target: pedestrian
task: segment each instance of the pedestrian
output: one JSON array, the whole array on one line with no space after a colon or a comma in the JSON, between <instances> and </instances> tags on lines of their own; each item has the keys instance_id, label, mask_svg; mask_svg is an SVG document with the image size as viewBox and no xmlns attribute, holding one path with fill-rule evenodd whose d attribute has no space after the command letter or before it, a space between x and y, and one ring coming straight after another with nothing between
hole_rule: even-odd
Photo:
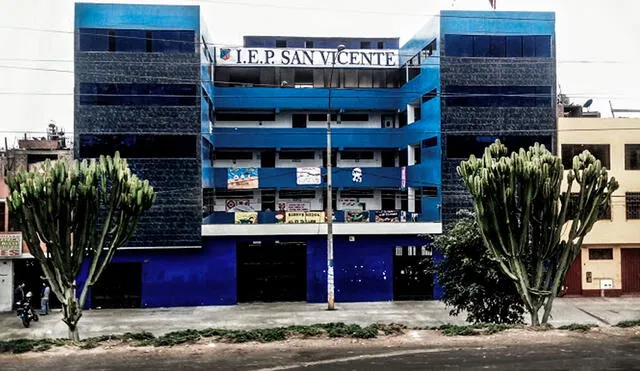
<instances>
[{"instance_id":1,"label":"pedestrian","mask_svg":"<svg viewBox=\"0 0 640 371\"><path fill-rule=\"evenodd\" d=\"M41 285L43 285L41 295L41 315L47 315L49 311L49 302L50 288L47 282L46 281Z\"/></svg>"},{"instance_id":2,"label":"pedestrian","mask_svg":"<svg viewBox=\"0 0 640 371\"><path fill-rule=\"evenodd\" d=\"M17 287L15 291L14 292L14 300L17 301L23 301L25 297L24 289L25 287L25 283L21 282Z\"/></svg>"}]
</instances>

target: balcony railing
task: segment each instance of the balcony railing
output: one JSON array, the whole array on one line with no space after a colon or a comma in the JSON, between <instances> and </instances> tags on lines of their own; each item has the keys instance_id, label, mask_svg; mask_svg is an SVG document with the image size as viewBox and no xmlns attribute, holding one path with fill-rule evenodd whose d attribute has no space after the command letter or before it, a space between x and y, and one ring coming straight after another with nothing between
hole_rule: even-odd
<instances>
[{"instance_id":1,"label":"balcony railing","mask_svg":"<svg viewBox=\"0 0 640 371\"><path fill-rule=\"evenodd\" d=\"M326 222L325 212L321 211L297 212L268 212L215 212L203 218L203 224L314 224ZM336 210L334 213L334 223L406 223L429 222L440 222L439 216L432 213L421 213L398 210L382 210L350 211Z\"/></svg>"}]
</instances>

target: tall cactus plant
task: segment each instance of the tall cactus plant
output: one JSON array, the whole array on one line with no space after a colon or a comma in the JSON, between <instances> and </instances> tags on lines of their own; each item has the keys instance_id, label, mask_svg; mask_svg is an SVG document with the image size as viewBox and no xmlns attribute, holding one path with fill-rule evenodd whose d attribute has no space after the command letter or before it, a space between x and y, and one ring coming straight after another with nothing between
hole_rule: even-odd
<instances>
[{"instance_id":1,"label":"tall cactus plant","mask_svg":"<svg viewBox=\"0 0 640 371\"><path fill-rule=\"evenodd\" d=\"M142 181L131 172L126 161L116 153L114 157L101 157L97 160L45 162L42 167L29 172L21 171L9 176L7 182L10 188L9 209L17 218L30 251L40 264L53 292L63 305L63 320L68 326L70 339L79 340L78 325L89 289L98 279L118 248L124 245L134 232L141 213L150 208L155 200L154 190L146 180ZM88 274L78 297L76 289L76 282L85 258L89 260Z\"/></svg>"},{"instance_id":2,"label":"tall cactus plant","mask_svg":"<svg viewBox=\"0 0 640 371\"><path fill-rule=\"evenodd\" d=\"M598 218L598 214L608 205L612 194L618 187L617 180L609 177L607 171L597 159L587 151L573 158L572 167L566 172L566 182L562 190L565 171L560 158L552 154L542 145L536 144L527 150L522 149L509 155L507 149L499 140L485 149L484 155L479 159L473 155L456 169L472 196L477 218L486 247L505 273L513 280L524 305L531 317L532 325L547 324L554 300L570 266L579 253L584 239ZM578 193L573 202L577 202L577 212L568 214L569 203L575 185ZM539 320L539 310L544 306L543 317Z\"/></svg>"}]
</instances>

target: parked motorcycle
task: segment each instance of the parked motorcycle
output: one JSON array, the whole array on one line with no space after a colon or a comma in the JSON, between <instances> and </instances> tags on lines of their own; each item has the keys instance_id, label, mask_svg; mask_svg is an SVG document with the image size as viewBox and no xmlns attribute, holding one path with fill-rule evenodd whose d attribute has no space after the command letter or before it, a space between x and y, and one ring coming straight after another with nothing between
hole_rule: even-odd
<instances>
[{"instance_id":1,"label":"parked motorcycle","mask_svg":"<svg viewBox=\"0 0 640 371\"><path fill-rule=\"evenodd\" d=\"M38 314L32 309L31 302L32 294L33 293L29 292L25 295L25 299L16 303L17 307L17 317L21 318L24 327L28 328L32 320L36 322L39 320Z\"/></svg>"}]
</instances>

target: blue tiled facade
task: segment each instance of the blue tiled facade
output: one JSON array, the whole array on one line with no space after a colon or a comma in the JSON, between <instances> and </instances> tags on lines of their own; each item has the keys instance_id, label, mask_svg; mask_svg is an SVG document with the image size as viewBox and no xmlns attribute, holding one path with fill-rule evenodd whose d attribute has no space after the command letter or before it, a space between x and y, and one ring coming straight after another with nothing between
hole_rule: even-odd
<instances>
[{"instance_id":1,"label":"blue tiled facade","mask_svg":"<svg viewBox=\"0 0 640 371\"><path fill-rule=\"evenodd\" d=\"M141 307L237 304L239 297L240 246L258 242L279 244L293 241L304 245L305 298L309 302L325 302L327 297L327 252L324 220L317 225L281 223L287 212L323 212L326 208L326 121L327 110L332 114L334 213L335 296L338 302L395 300L394 271L399 247L416 247L432 259L440 258L437 251L431 251L423 234L440 233L443 223L452 220L458 208L468 206L468 198L454 172L461 154L474 148L452 144L497 137L532 139L532 134L549 133L542 140L555 141L555 50L554 17L552 13L474 12L443 11L401 47L397 38L345 38L245 36L243 48L282 48L335 50L340 43L348 50L395 50L398 60L396 68L310 66L304 67L223 65L216 61L226 52L207 37L198 6L99 4L76 4L75 73L75 157L89 158L109 144L128 152L132 170L150 181L158 192L158 202L143 218L127 249L116 254L113 264L141 264ZM231 168L257 168L257 188L232 190L228 177ZM299 167L320 168L321 178L314 184L302 184L298 178ZM501 98L498 103L472 99L482 88ZM255 224L240 225L241 212L255 213ZM398 217L397 223L384 223L378 216L390 212ZM368 214L354 224L352 210L360 207ZM153 148L153 143L179 143L179 148ZM429 296L438 299L443 294L436 281ZM238 204L248 209L233 209Z\"/></svg>"}]
</instances>

